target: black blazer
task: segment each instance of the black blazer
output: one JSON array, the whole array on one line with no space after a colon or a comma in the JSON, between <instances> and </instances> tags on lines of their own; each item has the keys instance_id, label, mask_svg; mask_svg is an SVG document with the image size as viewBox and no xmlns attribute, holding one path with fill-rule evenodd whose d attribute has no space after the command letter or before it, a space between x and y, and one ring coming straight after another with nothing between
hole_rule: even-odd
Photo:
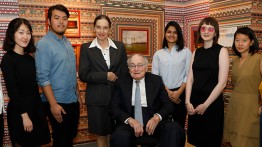
<instances>
[{"instance_id":1,"label":"black blazer","mask_svg":"<svg viewBox=\"0 0 262 147\"><path fill-rule=\"evenodd\" d=\"M117 47L117 49L114 48L110 46L109 50L110 54L110 68L109 70L103 56L101 50L96 47L88 48L91 44L91 42L82 44L81 47L80 53L79 70L79 76L80 80L87 83L86 94L86 104L89 105L109 105L110 103L112 91L114 90L114 83L107 80L107 72L111 72L115 73L118 77L123 73L127 73L128 72L126 51L123 42L113 41Z\"/></svg>"},{"instance_id":2,"label":"black blazer","mask_svg":"<svg viewBox=\"0 0 262 147\"><path fill-rule=\"evenodd\" d=\"M145 78L145 86L147 101L147 109L151 118L156 113L157 113L161 115L163 120L167 119L167 116L172 113L173 109L173 105L171 101L169 100L167 92L165 89L163 82L161 77L150 73L146 73ZM112 98L111 105L111 112L117 120L123 123L126 119L130 117L134 118L134 108L132 105L132 94L133 80L130 74L126 74L126 75L119 78L116 82L115 90ZM143 123L146 124L147 122Z\"/></svg>"}]
</instances>

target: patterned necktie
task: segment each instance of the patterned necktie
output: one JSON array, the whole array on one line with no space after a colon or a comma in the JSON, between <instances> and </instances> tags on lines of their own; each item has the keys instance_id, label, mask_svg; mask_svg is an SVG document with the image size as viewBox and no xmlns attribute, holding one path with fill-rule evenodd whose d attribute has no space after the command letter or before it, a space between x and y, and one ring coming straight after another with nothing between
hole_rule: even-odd
<instances>
[{"instance_id":1,"label":"patterned necktie","mask_svg":"<svg viewBox=\"0 0 262 147\"><path fill-rule=\"evenodd\" d=\"M135 119L141 123L143 125L142 109L141 102L140 89L139 82L140 81L135 81L136 83L135 98Z\"/></svg>"}]
</instances>

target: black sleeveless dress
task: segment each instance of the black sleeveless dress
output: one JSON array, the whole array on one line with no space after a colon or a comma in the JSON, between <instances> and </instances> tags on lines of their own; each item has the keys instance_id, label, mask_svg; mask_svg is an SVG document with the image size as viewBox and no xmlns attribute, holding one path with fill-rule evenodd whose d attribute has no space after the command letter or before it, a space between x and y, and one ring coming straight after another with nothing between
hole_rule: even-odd
<instances>
[{"instance_id":1,"label":"black sleeveless dress","mask_svg":"<svg viewBox=\"0 0 262 147\"><path fill-rule=\"evenodd\" d=\"M203 115L199 115L197 114L193 115L189 115L188 120L188 142L196 146L207 147L221 147L222 138L223 132L224 110L224 106L222 92L217 99L208 107ZM192 87L190 102L192 103L195 109L199 104L204 103L211 93L213 89L214 89L218 82L219 64L219 56L222 46L217 44L208 49L204 49L203 47L197 49L195 53L194 61L192 66L193 72L194 81Z\"/></svg>"}]
</instances>

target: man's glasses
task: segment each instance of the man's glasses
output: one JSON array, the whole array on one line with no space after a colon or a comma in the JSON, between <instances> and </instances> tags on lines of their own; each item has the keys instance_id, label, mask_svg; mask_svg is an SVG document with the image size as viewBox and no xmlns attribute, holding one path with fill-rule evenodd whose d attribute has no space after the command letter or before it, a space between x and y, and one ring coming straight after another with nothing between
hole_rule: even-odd
<instances>
[{"instance_id":1,"label":"man's glasses","mask_svg":"<svg viewBox=\"0 0 262 147\"><path fill-rule=\"evenodd\" d=\"M127 68L132 69L137 69L135 68L139 69L143 68L146 64L142 64L134 65L136 64L132 64Z\"/></svg>"},{"instance_id":2,"label":"man's glasses","mask_svg":"<svg viewBox=\"0 0 262 147\"><path fill-rule=\"evenodd\" d=\"M213 31L214 33L215 29L214 27L208 27L202 26L200 29L201 32L206 32L204 31L208 30L208 32L212 33Z\"/></svg>"}]
</instances>

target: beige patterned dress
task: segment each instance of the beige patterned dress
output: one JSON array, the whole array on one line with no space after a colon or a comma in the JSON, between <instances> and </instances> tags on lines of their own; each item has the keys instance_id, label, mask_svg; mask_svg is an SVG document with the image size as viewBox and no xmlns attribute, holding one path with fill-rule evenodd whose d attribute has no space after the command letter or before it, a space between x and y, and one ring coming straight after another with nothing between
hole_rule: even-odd
<instances>
[{"instance_id":1,"label":"beige patterned dress","mask_svg":"<svg viewBox=\"0 0 262 147\"><path fill-rule=\"evenodd\" d=\"M229 141L233 147L259 147L259 141L260 119L258 111L259 109L259 93L258 88L262 78L260 71L260 62L262 58L262 54L255 54L253 55L249 55L246 59L241 66L238 66L239 61L239 57L236 57L233 62L232 73L232 78L234 86L234 90L229 101L229 104L226 110L226 114L224 126L224 141Z\"/></svg>"}]
</instances>

